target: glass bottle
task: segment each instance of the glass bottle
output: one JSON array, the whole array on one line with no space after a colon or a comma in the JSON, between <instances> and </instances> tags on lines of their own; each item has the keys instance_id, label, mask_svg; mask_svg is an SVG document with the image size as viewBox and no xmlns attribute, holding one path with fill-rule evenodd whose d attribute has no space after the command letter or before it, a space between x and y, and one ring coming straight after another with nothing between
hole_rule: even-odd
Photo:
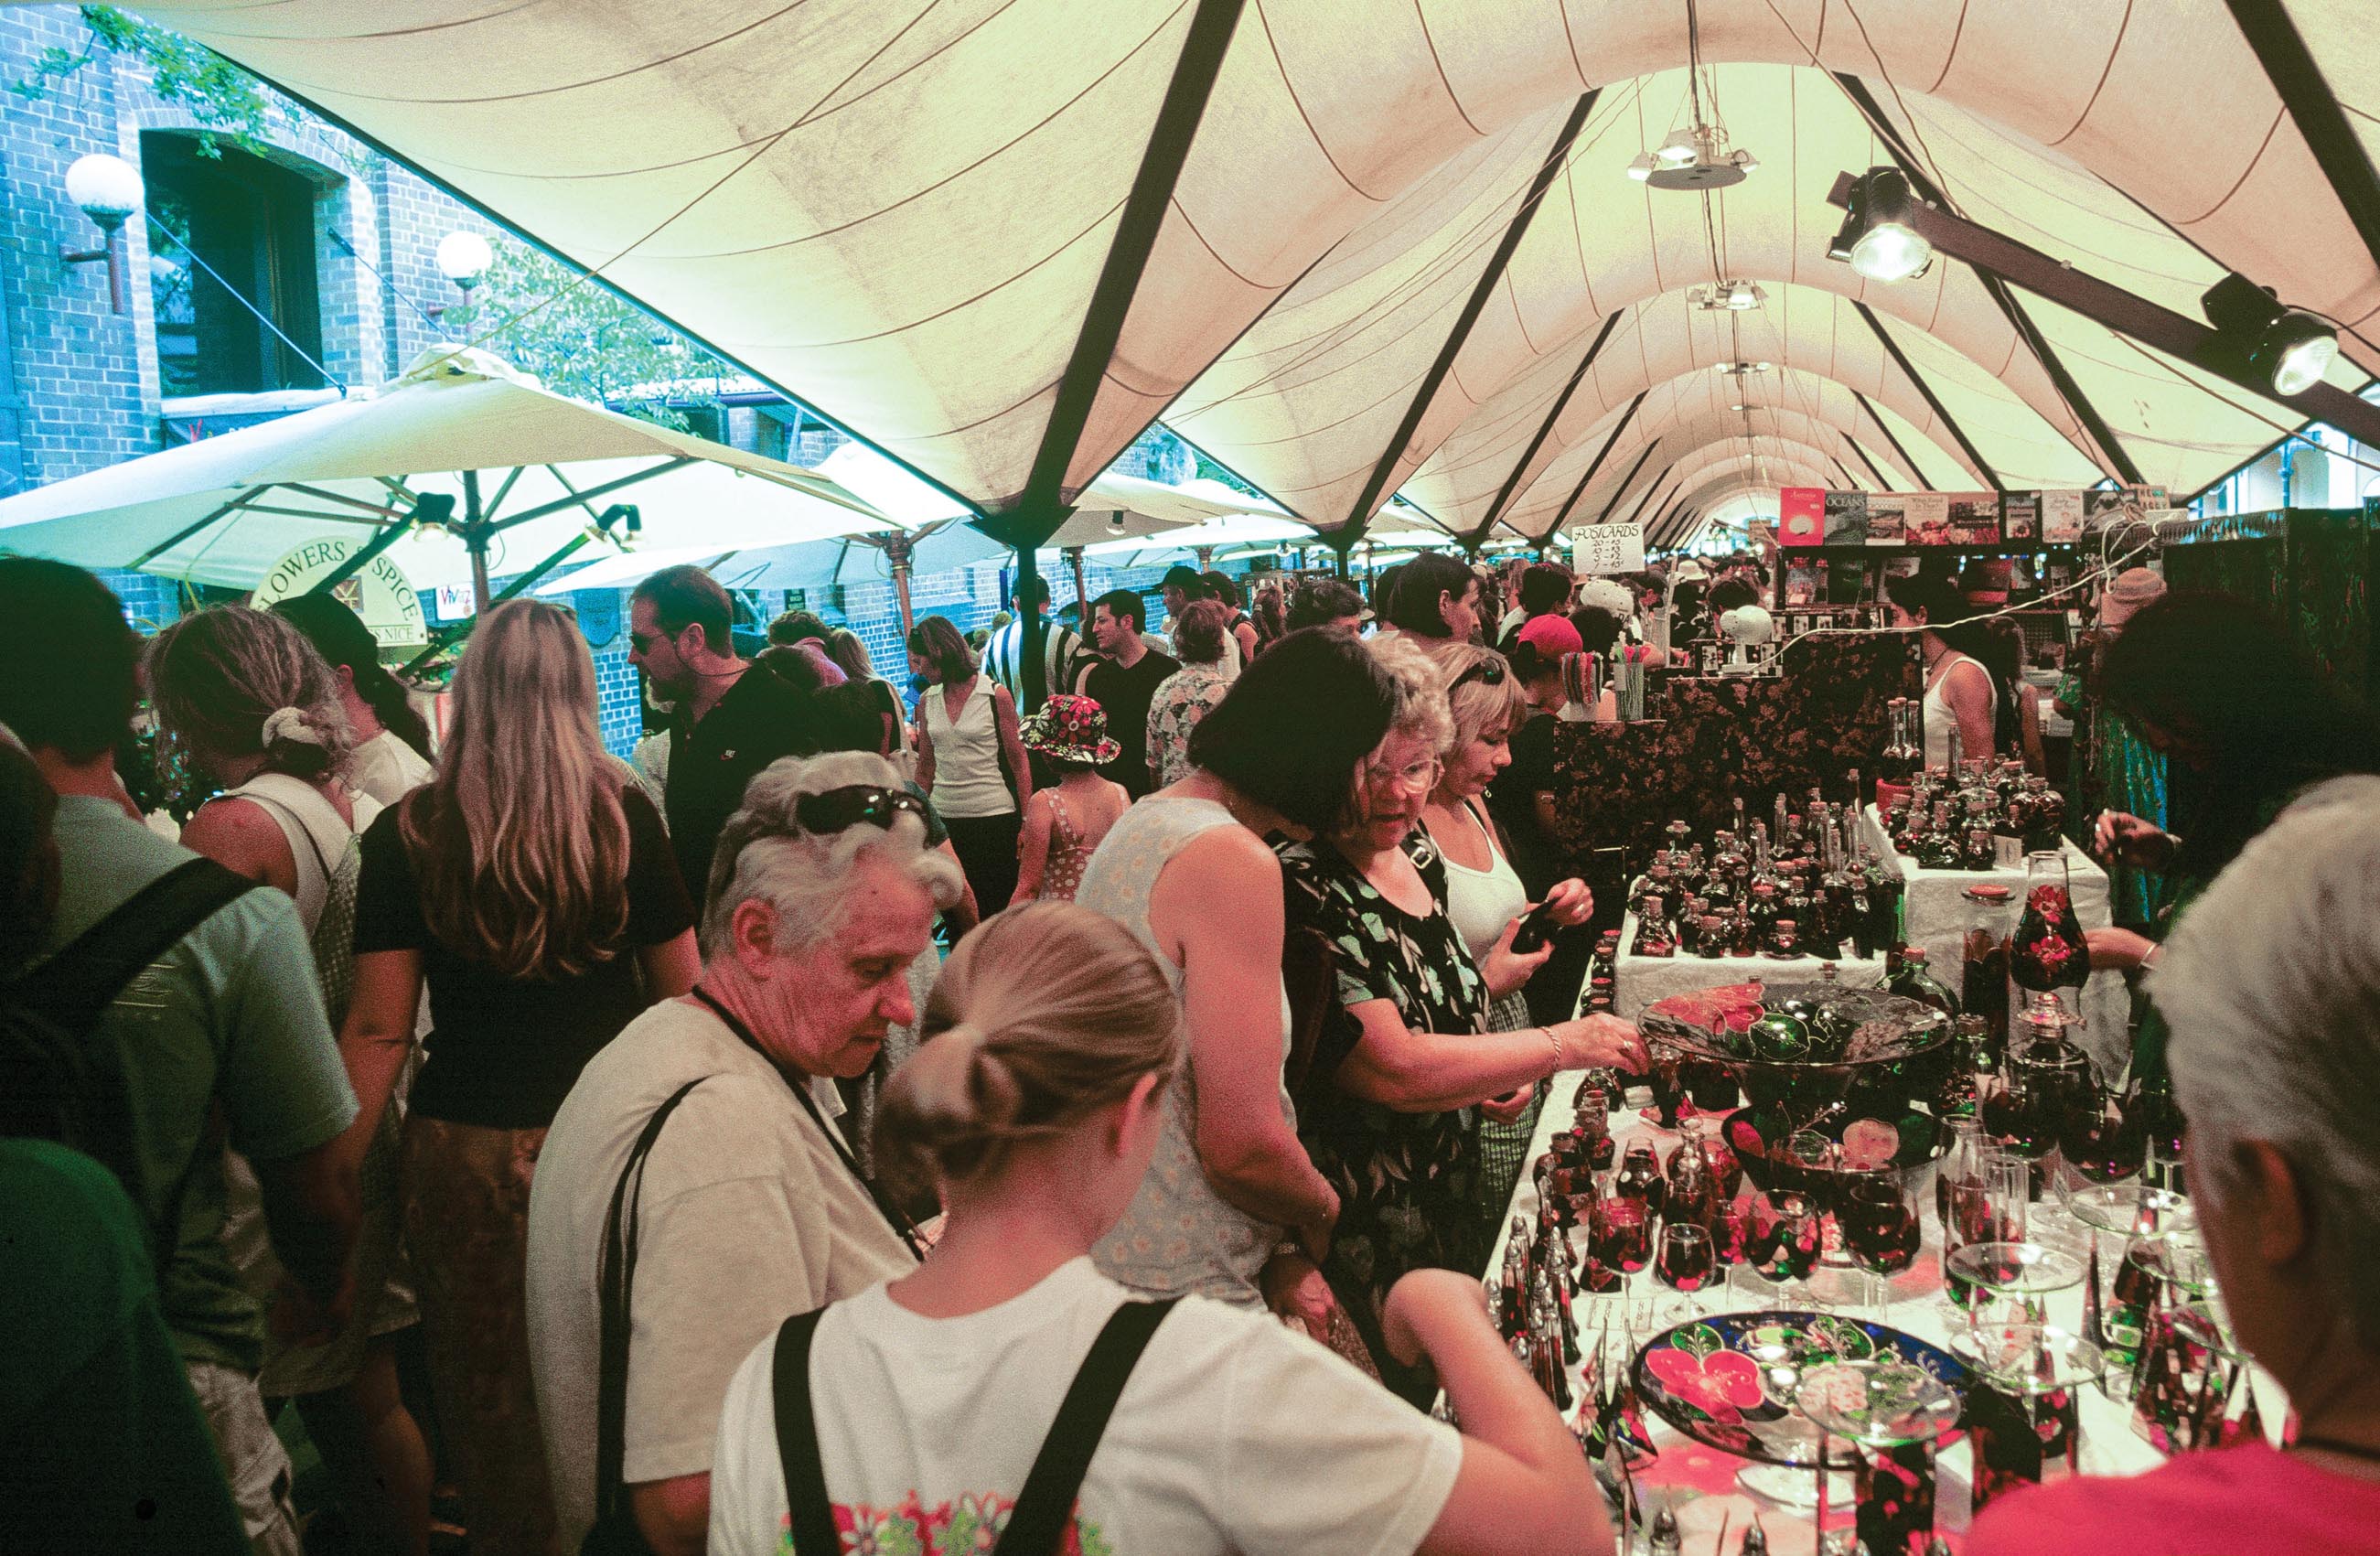
<instances>
[{"instance_id":1,"label":"glass bottle","mask_svg":"<svg viewBox=\"0 0 2380 1556\"><path fill-rule=\"evenodd\" d=\"M1681 1123L1682 1141L1672 1151L1664 1169L1662 1215L1668 1222L1690 1222L1710 1231L1716 1222L1719 1200L1717 1185L1702 1146L1709 1134L1708 1126L1701 1118L1686 1118Z\"/></svg>"},{"instance_id":2,"label":"glass bottle","mask_svg":"<svg viewBox=\"0 0 2380 1556\"><path fill-rule=\"evenodd\" d=\"M1755 881L1752 886L1750 899L1745 907L1745 917L1749 924L1755 951L1762 953L1773 951L1777 926L1781 916L1777 881Z\"/></svg>"},{"instance_id":3,"label":"glass bottle","mask_svg":"<svg viewBox=\"0 0 2380 1556\"><path fill-rule=\"evenodd\" d=\"M1901 940L1905 885L1899 865L1872 852L1863 835L1859 855L1866 869L1868 939L1877 945L1897 943Z\"/></svg>"},{"instance_id":4,"label":"glass bottle","mask_svg":"<svg viewBox=\"0 0 2380 1556\"><path fill-rule=\"evenodd\" d=\"M1987 1038L1985 1021L1970 1013L1954 1019L1949 1063L1943 1071L1931 1106L1937 1118L1945 1120L1973 1119L1978 1113L1982 1085L1980 1076L1997 1066L1987 1055Z\"/></svg>"},{"instance_id":5,"label":"glass bottle","mask_svg":"<svg viewBox=\"0 0 2380 1556\"><path fill-rule=\"evenodd\" d=\"M2062 834L2066 819L2066 803L2064 796L2050 787L2046 778L2036 776L2025 779L2022 796L2024 800L2022 835L2024 849L2028 852L2062 851Z\"/></svg>"},{"instance_id":6,"label":"glass bottle","mask_svg":"<svg viewBox=\"0 0 2380 1556\"><path fill-rule=\"evenodd\" d=\"M1670 958L1677 954L1677 928L1668 915L1666 900L1658 894L1645 897L1644 916L1638 918L1634 952L1637 956Z\"/></svg>"},{"instance_id":7,"label":"glass bottle","mask_svg":"<svg viewBox=\"0 0 2380 1556\"><path fill-rule=\"evenodd\" d=\"M1983 1020L1995 1056L2005 1048L2009 1029L2008 916L2009 888L1986 881L1962 889L1965 922L1961 975L1961 1011Z\"/></svg>"},{"instance_id":8,"label":"glass bottle","mask_svg":"<svg viewBox=\"0 0 2380 1556\"><path fill-rule=\"evenodd\" d=\"M1908 728L1912 703L1906 697L1894 697L1888 701L1888 741L1879 755L1877 772L1879 781L1905 787L1921 768L1923 749L1909 738Z\"/></svg>"},{"instance_id":9,"label":"glass bottle","mask_svg":"<svg viewBox=\"0 0 2380 1556\"><path fill-rule=\"evenodd\" d=\"M1949 1120L1951 1139L1937 1168L1936 1185L1937 1221L1943 1231L1946 1252L1973 1238L1960 1238L1953 1210L1959 1200L1958 1190L1963 1185L1981 1185L1985 1181L1985 1162L1989 1145L1978 1118L1955 1116Z\"/></svg>"},{"instance_id":10,"label":"glass bottle","mask_svg":"<svg viewBox=\"0 0 2380 1556\"><path fill-rule=\"evenodd\" d=\"M1665 1198L1666 1179L1650 1143L1641 1139L1630 1145L1612 1181L1613 1193L1617 1197L1633 1200L1654 1215L1660 1213Z\"/></svg>"},{"instance_id":11,"label":"glass bottle","mask_svg":"<svg viewBox=\"0 0 2380 1556\"><path fill-rule=\"evenodd\" d=\"M1726 954L1730 937L1727 919L1717 914L1705 911L1698 916L1698 942L1694 954L1706 959L1715 959ZM1706 910L1709 905L1702 902L1699 906Z\"/></svg>"},{"instance_id":12,"label":"glass bottle","mask_svg":"<svg viewBox=\"0 0 2380 1556\"><path fill-rule=\"evenodd\" d=\"M2070 1020L2055 991L2062 988L2082 989L2089 973L2089 950L2072 905L2068 865L2063 852L2044 850L2027 855L2024 906L2010 944L2010 971L2016 984L2031 992L2028 1018L2062 1025Z\"/></svg>"},{"instance_id":13,"label":"glass bottle","mask_svg":"<svg viewBox=\"0 0 2380 1556\"><path fill-rule=\"evenodd\" d=\"M1751 901L1740 896L1735 905L1733 915L1728 925L1728 956L1740 958L1754 956L1761 948L1761 935L1751 916Z\"/></svg>"},{"instance_id":14,"label":"glass bottle","mask_svg":"<svg viewBox=\"0 0 2380 1556\"><path fill-rule=\"evenodd\" d=\"M1889 992L1918 1001L1954 1018L1961 1014L1957 998L1932 975L1928 966L1928 954L1923 947L1908 946L1901 949L1897 971L1889 975L1887 986Z\"/></svg>"},{"instance_id":15,"label":"glass bottle","mask_svg":"<svg viewBox=\"0 0 2380 1556\"><path fill-rule=\"evenodd\" d=\"M1996 852L1990 808L1987 805L1977 823L1969 828L1962 852L1962 865L1968 871L1987 872L1995 869Z\"/></svg>"},{"instance_id":16,"label":"glass bottle","mask_svg":"<svg viewBox=\"0 0 2380 1556\"><path fill-rule=\"evenodd\" d=\"M1959 869L1964 868L1964 853L1960 840L1953 832L1950 802L1938 799L1934 805L1926 831L1917 841L1915 857L1920 867L1934 869Z\"/></svg>"}]
</instances>

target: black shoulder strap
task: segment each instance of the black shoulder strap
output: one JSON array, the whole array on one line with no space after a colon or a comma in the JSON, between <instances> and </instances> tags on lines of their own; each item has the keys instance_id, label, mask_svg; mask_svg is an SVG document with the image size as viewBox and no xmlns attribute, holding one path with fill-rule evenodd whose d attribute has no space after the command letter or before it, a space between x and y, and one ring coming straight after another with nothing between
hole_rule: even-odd
<instances>
[{"instance_id":1,"label":"black shoulder strap","mask_svg":"<svg viewBox=\"0 0 2380 1556\"><path fill-rule=\"evenodd\" d=\"M632 1291L638 1243L637 1219L644 1164L670 1114L704 1076L683 1084L656 1108L633 1144L619 1176L608 1211L599 1265L599 1374L596 1514L599 1522L629 1516L624 1496L625 1425L632 1317Z\"/></svg>"},{"instance_id":2,"label":"black shoulder strap","mask_svg":"<svg viewBox=\"0 0 2380 1556\"><path fill-rule=\"evenodd\" d=\"M1117 1309L1099 1334L1067 1392L994 1550L995 1556L1057 1556L1064 1529L1072 1519L1083 1479L1121 1393L1154 1332L1175 1304L1173 1299L1151 1303L1127 1302ZM781 1328L772 1358L772 1391L781 1465L787 1490L792 1556L833 1556L839 1548L823 1475L808 1380L808 1357L822 1309L789 1318Z\"/></svg>"},{"instance_id":3,"label":"black shoulder strap","mask_svg":"<svg viewBox=\"0 0 2380 1556\"><path fill-rule=\"evenodd\" d=\"M1121 1393L1156 1330L1172 1309L1176 1298L1154 1302L1126 1302L1116 1310L1094 1343L1068 1391L995 1548L999 1556L1058 1556L1062 1534L1072 1518L1084 1477Z\"/></svg>"},{"instance_id":4,"label":"black shoulder strap","mask_svg":"<svg viewBox=\"0 0 2380 1556\"><path fill-rule=\"evenodd\" d=\"M200 857L187 861L150 882L27 975L13 991L13 998L76 1033L85 1033L136 975L214 913L258 884L212 859Z\"/></svg>"}]
</instances>

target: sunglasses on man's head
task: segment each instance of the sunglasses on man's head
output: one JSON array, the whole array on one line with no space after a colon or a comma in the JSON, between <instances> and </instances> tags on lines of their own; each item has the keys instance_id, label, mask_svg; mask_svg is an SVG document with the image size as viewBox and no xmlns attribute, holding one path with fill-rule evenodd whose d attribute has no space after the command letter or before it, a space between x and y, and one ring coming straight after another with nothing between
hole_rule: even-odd
<instances>
[{"instance_id":1,"label":"sunglasses on man's head","mask_svg":"<svg viewBox=\"0 0 2380 1556\"><path fill-rule=\"evenodd\" d=\"M1489 687L1500 686L1506 680L1506 667L1501 658L1492 658L1480 661L1460 674L1449 688L1450 693L1475 680Z\"/></svg>"},{"instance_id":2,"label":"sunglasses on man's head","mask_svg":"<svg viewBox=\"0 0 2380 1556\"><path fill-rule=\"evenodd\" d=\"M924 802L909 792L872 785L853 785L799 796L795 805L795 818L804 831L815 834L836 833L864 822L889 830L896 816L905 812L917 817L923 824L928 811Z\"/></svg>"}]
</instances>

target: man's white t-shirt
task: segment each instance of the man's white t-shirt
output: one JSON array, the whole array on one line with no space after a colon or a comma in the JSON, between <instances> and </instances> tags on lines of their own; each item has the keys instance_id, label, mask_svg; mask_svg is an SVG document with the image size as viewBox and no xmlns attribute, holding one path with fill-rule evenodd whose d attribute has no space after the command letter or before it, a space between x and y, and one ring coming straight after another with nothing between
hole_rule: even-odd
<instances>
[{"instance_id":1,"label":"man's white t-shirt","mask_svg":"<svg viewBox=\"0 0 2380 1556\"><path fill-rule=\"evenodd\" d=\"M1462 1463L1460 1435L1406 1404L1324 1347L1267 1318L1196 1296L1184 1298L1156 1331L1119 1400L1082 1485L1073 1546L1087 1556L1410 1556L1441 1513ZM828 1310L814 1337L809 1376L824 1480L845 1550L972 1552L1005 1520L1084 1355L1127 1293L1083 1258L1062 1266L1027 1293L971 1316L933 1320L899 1307L880 1285ZM771 1392L773 1336L748 1356L730 1384L712 1464L710 1556L778 1556L790 1526Z\"/></svg>"},{"instance_id":2,"label":"man's white t-shirt","mask_svg":"<svg viewBox=\"0 0 2380 1556\"><path fill-rule=\"evenodd\" d=\"M575 1550L593 1520L600 1349L599 1267L610 1199L633 1143L656 1108L685 1082L702 1077L663 1126L648 1159L640 1189L624 1458L629 1485L709 1470L717 1410L733 1370L786 1316L854 1295L916 1266L913 1257L770 1064L740 1040L705 1006L668 1000L643 1013L589 1062L556 1115L540 1156L528 1222L528 1319L530 1359L563 1549Z\"/></svg>"},{"instance_id":3,"label":"man's white t-shirt","mask_svg":"<svg viewBox=\"0 0 2380 1556\"><path fill-rule=\"evenodd\" d=\"M431 781L435 772L429 761L394 733L385 729L354 748L346 778L350 788L386 806L395 804L414 788Z\"/></svg>"}]
</instances>

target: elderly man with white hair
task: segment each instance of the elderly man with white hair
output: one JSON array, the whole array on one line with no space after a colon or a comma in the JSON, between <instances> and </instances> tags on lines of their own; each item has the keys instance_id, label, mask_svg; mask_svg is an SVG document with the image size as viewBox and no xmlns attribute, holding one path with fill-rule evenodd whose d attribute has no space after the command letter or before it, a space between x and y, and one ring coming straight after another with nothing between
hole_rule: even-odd
<instances>
[{"instance_id":1,"label":"elderly man with white hair","mask_svg":"<svg viewBox=\"0 0 2380 1556\"><path fill-rule=\"evenodd\" d=\"M2182 1456L2137 1479L2076 1479L1997 1502L1975 1525L1970 1556L2224 1552L2226 1556L2380 1551L2380 777L2338 778L2309 792L2222 872L2176 929L2151 977L2155 999L2170 1021L2170 1070L2189 1123L2186 1171L2220 1290L2240 1343L2286 1390L2297 1427L2291 1443L2278 1451L2261 1441Z\"/></svg>"},{"instance_id":2,"label":"elderly man with white hair","mask_svg":"<svg viewBox=\"0 0 2380 1556\"><path fill-rule=\"evenodd\" d=\"M936 911L957 901L963 884L955 863L927 846L922 806L879 756L842 753L776 762L756 777L719 838L701 930L706 968L691 995L655 1005L590 1061L555 1118L542 1150L529 1213L528 1324L540 1412L565 1549L576 1550L594 1521L632 1520L657 1552L700 1551L707 1529L712 1441L725 1387L737 1364L788 1315L860 1293L914 1264L911 1229L860 1174L832 1081L865 1072L892 1028L916 1020L907 970L927 947Z\"/></svg>"}]
</instances>

